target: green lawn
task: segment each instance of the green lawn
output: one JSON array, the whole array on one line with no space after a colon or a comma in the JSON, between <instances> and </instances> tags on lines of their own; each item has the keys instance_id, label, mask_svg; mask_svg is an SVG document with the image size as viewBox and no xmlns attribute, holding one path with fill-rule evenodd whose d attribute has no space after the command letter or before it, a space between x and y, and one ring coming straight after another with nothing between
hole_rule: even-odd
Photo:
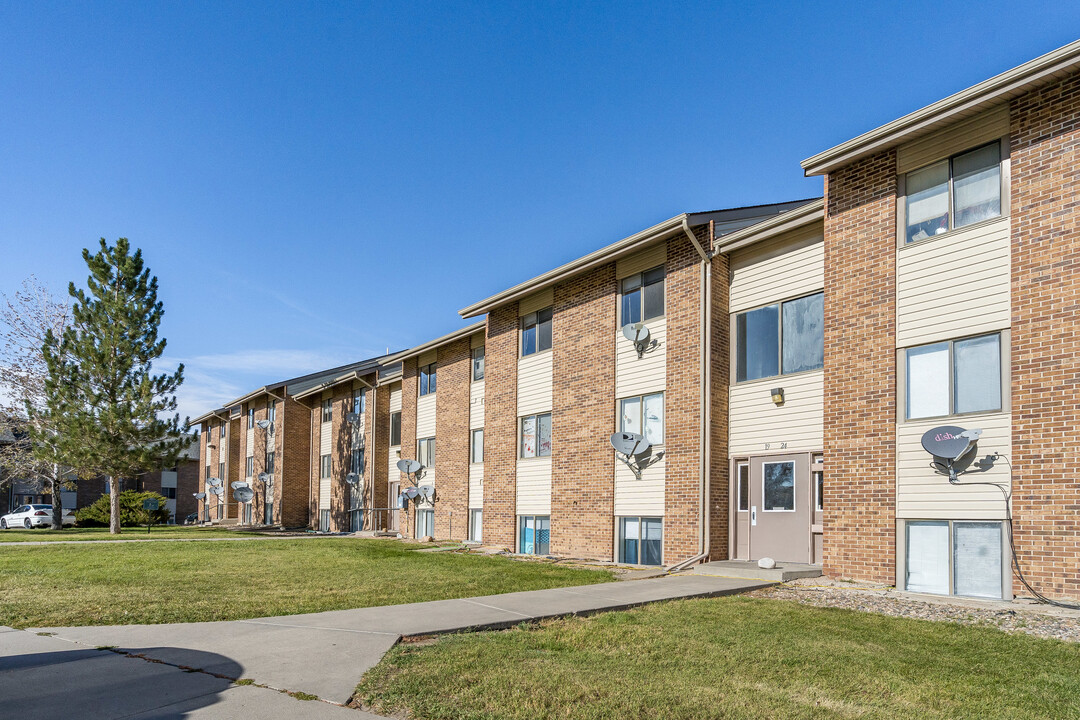
<instances>
[{"instance_id":1,"label":"green lawn","mask_svg":"<svg viewBox=\"0 0 1080 720\"><path fill-rule=\"evenodd\" d=\"M73 541L196 538L216 538L255 535L260 533L240 530L228 530L216 528L205 528L197 526L153 526L149 535L144 527L125 527L120 535L111 535L108 528L69 528L59 531L48 529L14 529L0 530L0 543L13 542Z\"/></svg>"},{"instance_id":2,"label":"green lawn","mask_svg":"<svg viewBox=\"0 0 1080 720\"><path fill-rule=\"evenodd\" d=\"M398 541L345 538L320 538L285 540L108 544L94 543L12 547L0 548L0 626L34 627L225 620L375 606L605 582L612 579L609 572L576 568L545 562L522 562L507 558L444 552L426 554Z\"/></svg>"},{"instance_id":3,"label":"green lawn","mask_svg":"<svg viewBox=\"0 0 1080 720\"><path fill-rule=\"evenodd\" d=\"M1080 718L1080 646L989 629L806 606L787 601L733 597L671 602L628 611L549 622L540 627L442 636L431 645L399 645L365 676L355 696L364 706L385 714L404 713L415 720L520 718L530 720L551 719L850 718Z\"/></svg>"}]
</instances>

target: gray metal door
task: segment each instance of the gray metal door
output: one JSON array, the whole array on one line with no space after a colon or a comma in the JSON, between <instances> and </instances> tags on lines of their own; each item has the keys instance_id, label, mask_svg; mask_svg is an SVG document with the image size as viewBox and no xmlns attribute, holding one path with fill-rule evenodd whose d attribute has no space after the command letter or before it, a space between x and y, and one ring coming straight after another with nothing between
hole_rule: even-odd
<instances>
[{"instance_id":1,"label":"gray metal door","mask_svg":"<svg viewBox=\"0 0 1080 720\"><path fill-rule=\"evenodd\" d=\"M810 561L810 538L811 504L809 454L775 456L761 456L750 459L750 560L766 557L779 561L806 563Z\"/></svg>"}]
</instances>

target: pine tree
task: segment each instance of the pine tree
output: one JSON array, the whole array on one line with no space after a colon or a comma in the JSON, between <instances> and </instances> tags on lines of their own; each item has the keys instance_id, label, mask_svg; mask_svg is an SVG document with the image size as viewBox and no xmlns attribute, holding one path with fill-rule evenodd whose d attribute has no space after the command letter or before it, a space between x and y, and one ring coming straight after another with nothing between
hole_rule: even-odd
<instances>
[{"instance_id":1,"label":"pine tree","mask_svg":"<svg viewBox=\"0 0 1080 720\"><path fill-rule=\"evenodd\" d=\"M44 348L49 375L46 385L48 412L58 432L57 445L63 464L107 477L111 496L111 534L120 533L120 482L152 467L170 467L191 439L186 433L187 420L181 425L178 413L165 420L161 415L177 410L175 393L183 380L183 364L172 374L152 375L152 363L162 356L167 342L157 337L164 306L157 299L157 281L144 266L140 249L131 254L128 240L121 237L113 248L101 239L99 252L93 255L85 248L82 255L90 271L86 292L69 284L69 293L74 298L73 325L65 329L57 344L48 336Z\"/></svg>"}]
</instances>

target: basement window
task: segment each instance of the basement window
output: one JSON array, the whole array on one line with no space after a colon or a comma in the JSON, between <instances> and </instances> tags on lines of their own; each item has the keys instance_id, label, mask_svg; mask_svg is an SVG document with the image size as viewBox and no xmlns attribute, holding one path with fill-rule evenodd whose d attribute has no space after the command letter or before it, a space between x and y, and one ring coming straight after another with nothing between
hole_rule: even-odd
<instances>
[{"instance_id":1,"label":"basement window","mask_svg":"<svg viewBox=\"0 0 1080 720\"><path fill-rule=\"evenodd\" d=\"M934 520L930 521L907 521L906 526L905 588L909 591L945 595L950 594L982 598L1001 599L1003 595L1003 529L1001 521L960 521Z\"/></svg>"},{"instance_id":2,"label":"basement window","mask_svg":"<svg viewBox=\"0 0 1080 720\"><path fill-rule=\"evenodd\" d=\"M519 553L525 554L546 555L550 554L550 516L519 516Z\"/></svg>"},{"instance_id":3,"label":"basement window","mask_svg":"<svg viewBox=\"0 0 1080 720\"><path fill-rule=\"evenodd\" d=\"M662 550L662 518L656 517L651 518L643 517L627 517L619 519L619 563L661 566Z\"/></svg>"}]
</instances>

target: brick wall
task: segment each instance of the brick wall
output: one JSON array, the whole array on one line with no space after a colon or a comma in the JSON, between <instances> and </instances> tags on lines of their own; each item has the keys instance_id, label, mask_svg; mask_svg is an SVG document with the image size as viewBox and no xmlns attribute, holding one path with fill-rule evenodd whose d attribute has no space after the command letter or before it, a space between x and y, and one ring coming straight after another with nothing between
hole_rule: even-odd
<instances>
[{"instance_id":1,"label":"brick wall","mask_svg":"<svg viewBox=\"0 0 1080 720\"><path fill-rule=\"evenodd\" d=\"M554 288L553 325L552 469L550 552L554 554L597 559L611 559L614 545L614 455L607 440L615 427L614 373L615 369L616 291L615 264L611 263L586 272Z\"/></svg>"},{"instance_id":2,"label":"brick wall","mask_svg":"<svg viewBox=\"0 0 1080 720\"><path fill-rule=\"evenodd\" d=\"M242 429L244 422L242 413L239 418L235 418L229 421L229 427L228 440L229 448L227 456L227 471L229 482L225 483L227 487L234 481L244 481L245 459L241 443ZM235 519L239 517L239 504L231 498L231 486L228 492L230 501L226 506L226 517ZM178 478L178 487L180 482Z\"/></svg>"},{"instance_id":3,"label":"brick wall","mask_svg":"<svg viewBox=\"0 0 1080 720\"><path fill-rule=\"evenodd\" d=\"M277 442L274 518L275 522L285 527L298 528L309 524L308 499L310 483L311 416L308 407L289 397L278 403ZM258 463L258 450L255 459Z\"/></svg>"},{"instance_id":4,"label":"brick wall","mask_svg":"<svg viewBox=\"0 0 1080 720\"><path fill-rule=\"evenodd\" d=\"M824 545L823 568L827 575L892 584L895 580L895 488L896 386L895 351L896 157L892 150L856 162L828 175L826 216L824 229L825 281L824 443L826 480L824 492Z\"/></svg>"},{"instance_id":5,"label":"brick wall","mask_svg":"<svg viewBox=\"0 0 1080 720\"><path fill-rule=\"evenodd\" d=\"M719 560L729 558L730 482L730 463L728 459L728 427L731 340L730 336L729 283L729 256L717 255L711 261L711 340L710 363L711 389L710 408L711 420L709 432L710 452L710 559ZM712 238L714 230L711 222L707 230L707 237Z\"/></svg>"},{"instance_id":6,"label":"brick wall","mask_svg":"<svg viewBox=\"0 0 1080 720\"><path fill-rule=\"evenodd\" d=\"M488 315L485 342L485 409L483 526L482 532L485 545L515 549L516 502L517 412L518 306L516 302L495 309Z\"/></svg>"},{"instance_id":7,"label":"brick wall","mask_svg":"<svg viewBox=\"0 0 1080 720\"><path fill-rule=\"evenodd\" d=\"M402 374L401 446L401 459L416 459L416 416L418 396L418 365L416 357L403 361ZM415 502L409 501L406 508L399 512L399 529L404 537L413 537L415 529L414 519L415 511ZM403 491L412 484L407 475L398 473ZM438 439L435 446L438 455Z\"/></svg>"},{"instance_id":8,"label":"brick wall","mask_svg":"<svg viewBox=\"0 0 1080 720\"><path fill-rule=\"evenodd\" d=\"M350 498L350 489L345 479L350 470L351 454L351 427L345 420L346 413L351 412L352 390L350 385L344 383L334 388L332 397L331 448L331 469L330 532L345 532L349 530L348 510Z\"/></svg>"},{"instance_id":9,"label":"brick wall","mask_svg":"<svg viewBox=\"0 0 1080 720\"><path fill-rule=\"evenodd\" d=\"M436 484L438 500L435 504L435 537L462 540L467 539L468 519L469 424L471 373L471 339L467 337L438 347L437 366L436 421L437 430L436 441Z\"/></svg>"},{"instance_id":10,"label":"brick wall","mask_svg":"<svg viewBox=\"0 0 1080 720\"><path fill-rule=\"evenodd\" d=\"M1012 335L1013 508L1015 540L1021 570L1036 590L1054 598L1080 598L1080 454L1077 450L1076 433L1080 420L1080 226L1076 205L1080 188L1080 73L1014 100L1011 107ZM1027 593L1017 585L1016 592Z\"/></svg>"},{"instance_id":11,"label":"brick wall","mask_svg":"<svg viewBox=\"0 0 1080 720\"><path fill-rule=\"evenodd\" d=\"M389 496L389 415L390 393L389 386L383 385L369 392L368 405L368 431L366 459L373 483L373 508L389 508L392 500ZM386 516L381 522L388 523L390 518Z\"/></svg>"}]
</instances>

